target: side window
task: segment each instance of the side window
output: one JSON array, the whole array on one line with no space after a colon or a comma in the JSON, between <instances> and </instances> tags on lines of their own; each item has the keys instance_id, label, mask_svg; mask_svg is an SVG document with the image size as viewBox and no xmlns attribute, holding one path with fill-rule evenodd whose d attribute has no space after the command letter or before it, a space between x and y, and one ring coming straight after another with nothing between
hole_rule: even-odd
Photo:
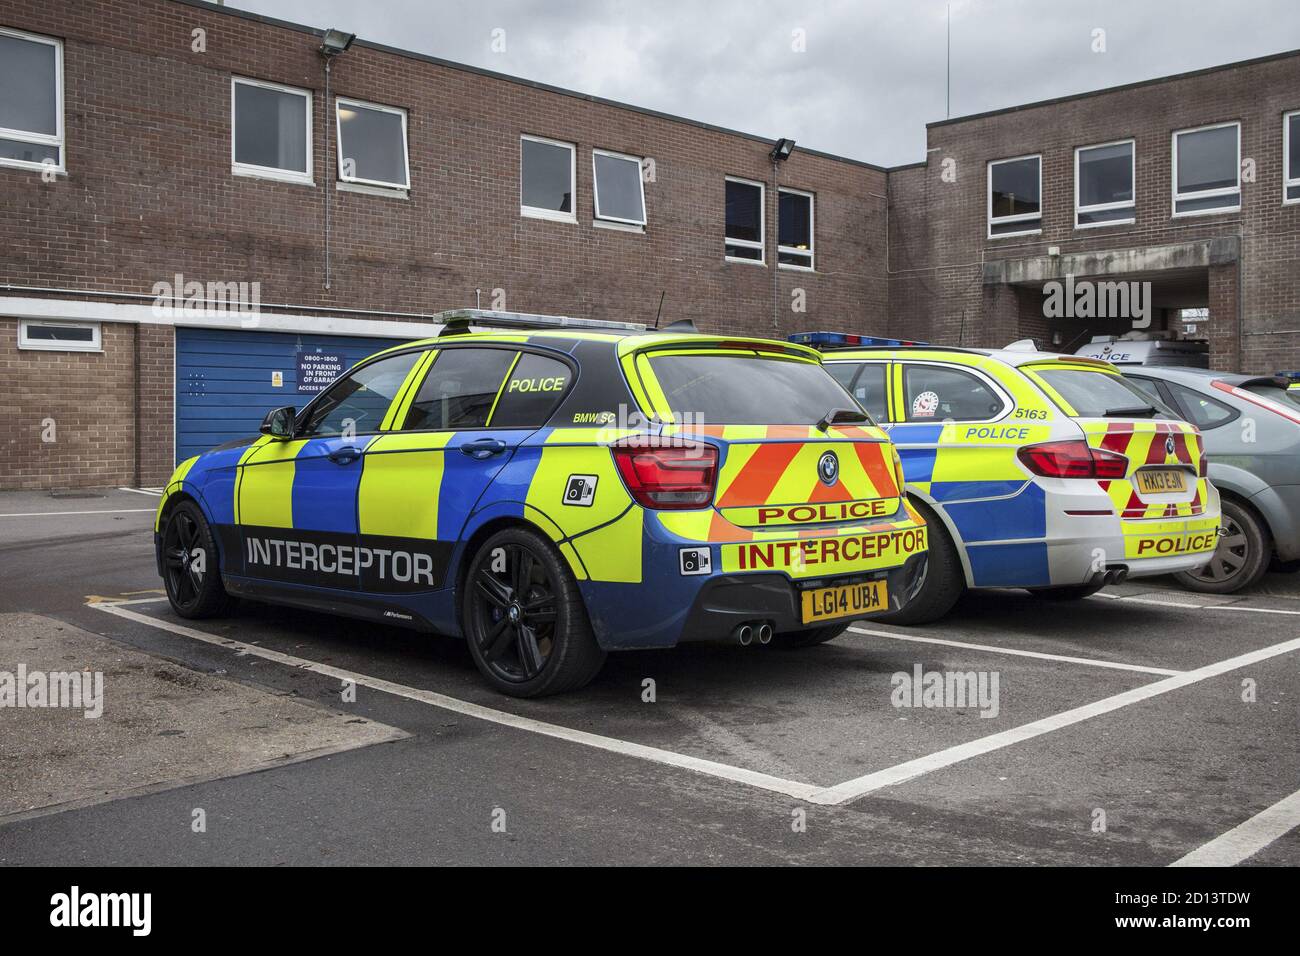
<instances>
[{"instance_id":1,"label":"side window","mask_svg":"<svg viewBox=\"0 0 1300 956\"><path fill-rule=\"evenodd\" d=\"M1152 380L1135 376L1126 375L1125 378L1132 384L1158 403L1164 404L1164 399L1160 394L1156 382Z\"/></svg>"},{"instance_id":2,"label":"side window","mask_svg":"<svg viewBox=\"0 0 1300 956\"><path fill-rule=\"evenodd\" d=\"M506 375L517 353L508 349L468 347L442 349L415 397L402 430L437 430L470 429L485 427Z\"/></svg>"},{"instance_id":3,"label":"side window","mask_svg":"<svg viewBox=\"0 0 1300 956\"><path fill-rule=\"evenodd\" d=\"M1216 400L1177 383L1169 382L1169 386L1173 394L1187 414L1192 423L1202 429L1210 429L1226 423L1237 417L1237 412L1229 406Z\"/></svg>"},{"instance_id":4,"label":"side window","mask_svg":"<svg viewBox=\"0 0 1300 956\"><path fill-rule=\"evenodd\" d=\"M904 365L904 384L906 421L981 421L996 417L1005 408L1002 399L977 376L960 369L921 365Z\"/></svg>"},{"instance_id":5,"label":"side window","mask_svg":"<svg viewBox=\"0 0 1300 956\"><path fill-rule=\"evenodd\" d=\"M388 409L421 353L412 351L370 363L349 374L327 390L312 408L302 433L304 437L336 436L346 432L365 433L378 431Z\"/></svg>"},{"instance_id":6,"label":"side window","mask_svg":"<svg viewBox=\"0 0 1300 956\"><path fill-rule=\"evenodd\" d=\"M828 363L825 367L854 397L878 423L888 420L886 389L886 365L882 363L859 364L848 362Z\"/></svg>"},{"instance_id":7,"label":"side window","mask_svg":"<svg viewBox=\"0 0 1300 956\"><path fill-rule=\"evenodd\" d=\"M573 377L569 366L558 360L531 353L521 353L520 358L511 370L487 424L492 427L540 427L549 419Z\"/></svg>"}]
</instances>

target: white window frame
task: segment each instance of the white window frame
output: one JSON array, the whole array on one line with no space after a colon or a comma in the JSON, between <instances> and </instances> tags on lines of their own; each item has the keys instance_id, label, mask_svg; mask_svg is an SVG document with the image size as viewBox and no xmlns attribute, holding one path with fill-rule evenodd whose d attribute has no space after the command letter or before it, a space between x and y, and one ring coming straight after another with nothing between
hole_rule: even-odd
<instances>
[{"instance_id":1,"label":"white window frame","mask_svg":"<svg viewBox=\"0 0 1300 956\"><path fill-rule=\"evenodd\" d=\"M644 158L602 149L592 149L593 196L594 200L593 211L594 219L604 222L621 223L634 226L645 227L649 218L645 202L644 179ZM599 182L596 166L596 156L602 156L634 162L637 166L642 212L642 219L636 220L601 214L599 202Z\"/></svg>"},{"instance_id":2,"label":"white window frame","mask_svg":"<svg viewBox=\"0 0 1300 956\"><path fill-rule=\"evenodd\" d=\"M1042 153L1002 158L986 162L986 209L987 239L999 239L1038 234L1042 233L1043 207L1042 174ZM992 168L996 165L1027 160L1035 158L1038 162L1039 213L997 217L996 222L1000 224L1020 222L1031 222L1038 220L1035 228L994 234L993 229L995 222L992 210Z\"/></svg>"},{"instance_id":3,"label":"white window frame","mask_svg":"<svg viewBox=\"0 0 1300 956\"><path fill-rule=\"evenodd\" d=\"M760 239L756 241L733 239L726 236L725 202L725 184L724 187L724 260L728 262L766 266L765 228L766 210L766 191L764 182L750 180L734 176L725 176L724 181L759 187L760 195L759 207L760 211ZM726 250L727 245L756 249L761 253L759 259L752 259L727 255Z\"/></svg>"},{"instance_id":4,"label":"white window frame","mask_svg":"<svg viewBox=\"0 0 1300 956\"><path fill-rule=\"evenodd\" d=\"M558 222L577 223L577 200L576 159L577 147L575 143L551 139L531 134L521 134L519 150L519 182L520 216L530 218L534 218ZM571 210L567 213L559 211L525 205L523 199L523 146L525 140L568 149L570 153Z\"/></svg>"},{"instance_id":5,"label":"white window frame","mask_svg":"<svg viewBox=\"0 0 1300 956\"><path fill-rule=\"evenodd\" d=\"M405 109L383 105L346 97L335 97L335 121L336 157L338 181L346 183L372 186L385 189L410 191L410 170L407 113ZM340 109L345 105L373 111L393 114L399 116L401 121L402 148L406 178L405 183L395 183L364 178L356 176L349 177L344 175L344 163Z\"/></svg>"},{"instance_id":6,"label":"white window frame","mask_svg":"<svg viewBox=\"0 0 1300 956\"><path fill-rule=\"evenodd\" d=\"M1284 205L1300 204L1300 196L1294 199L1288 198L1287 193L1289 188L1294 187L1300 189L1300 178L1288 179L1287 175L1289 154L1291 146L1290 139L1290 121L1292 117L1300 116L1300 110L1293 110L1283 114L1282 120L1283 134L1282 175L1282 196ZM1300 148L1299 143L1296 148Z\"/></svg>"},{"instance_id":7,"label":"white window frame","mask_svg":"<svg viewBox=\"0 0 1300 956\"><path fill-rule=\"evenodd\" d=\"M230 118L232 174L306 185L314 185L313 133L313 96L310 90L239 76L231 76ZM301 96L305 99L305 126L306 170L303 174L296 171L239 162L236 158L236 90L239 85L258 87Z\"/></svg>"},{"instance_id":8,"label":"white window frame","mask_svg":"<svg viewBox=\"0 0 1300 956\"><path fill-rule=\"evenodd\" d=\"M1076 147L1074 154L1074 201L1075 229L1085 229L1134 224L1136 220L1136 138L1130 138ZM1128 145L1130 149L1130 191L1133 197L1128 201L1095 204L1085 207L1080 205L1080 154L1084 151L1118 145ZM1080 214L1086 212L1103 212L1128 208L1134 213L1128 218L1092 223L1080 223L1079 218Z\"/></svg>"},{"instance_id":9,"label":"white window frame","mask_svg":"<svg viewBox=\"0 0 1300 956\"><path fill-rule=\"evenodd\" d=\"M101 352L103 347L100 322L65 321L50 319L21 319L19 322L18 345L19 350L55 351L62 352ZM89 328L93 331L93 339L89 342L48 341L29 338L28 331L33 326L47 326Z\"/></svg>"},{"instance_id":10,"label":"white window frame","mask_svg":"<svg viewBox=\"0 0 1300 956\"><path fill-rule=\"evenodd\" d=\"M0 34L23 40L54 46L55 52L56 133L52 135L5 128L0 128L0 138L38 145L54 146L58 149L59 159L58 164L4 158L0 158L0 165L27 170L44 170L51 169L57 173L66 172L63 42L59 39L8 28L0 27Z\"/></svg>"},{"instance_id":11,"label":"white window frame","mask_svg":"<svg viewBox=\"0 0 1300 956\"><path fill-rule=\"evenodd\" d=\"M815 272L815 193L790 187L778 186L777 213L777 268L799 271ZM795 247L783 246L779 244L779 208L780 196L784 193L806 197L809 201L809 234L810 244L807 250ZM808 257L808 265L781 263L780 256L781 252Z\"/></svg>"},{"instance_id":12,"label":"white window frame","mask_svg":"<svg viewBox=\"0 0 1300 956\"><path fill-rule=\"evenodd\" d=\"M1171 134L1171 218L1177 218L1235 213L1241 211L1241 121L1228 121L1224 122L1177 130ZM1235 170L1236 174L1236 186L1204 190L1180 194L1178 188L1178 139L1180 135L1228 127L1235 127L1237 132L1236 139L1237 144ZM1234 194L1239 198L1236 205L1203 210L1179 212L1177 206L1179 202Z\"/></svg>"}]
</instances>

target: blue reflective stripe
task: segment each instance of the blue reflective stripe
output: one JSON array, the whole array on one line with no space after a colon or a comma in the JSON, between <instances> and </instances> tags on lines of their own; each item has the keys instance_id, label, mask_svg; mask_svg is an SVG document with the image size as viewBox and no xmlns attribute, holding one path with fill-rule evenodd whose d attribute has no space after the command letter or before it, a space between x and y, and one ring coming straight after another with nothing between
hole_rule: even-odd
<instances>
[{"instance_id":1,"label":"blue reflective stripe","mask_svg":"<svg viewBox=\"0 0 1300 956\"><path fill-rule=\"evenodd\" d=\"M905 481L909 483L926 482L931 482L936 459L937 451L933 448L897 448L903 467Z\"/></svg>"},{"instance_id":2,"label":"blue reflective stripe","mask_svg":"<svg viewBox=\"0 0 1300 956\"><path fill-rule=\"evenodd\" d=\"M363 467L361 458L346 464L338 464L326 456L331 452L348 446L363 450L373 437L358 437L349 441L338 437L310 439L293 460L294 475L292 494L293 528L305 530L358 534L357 496ZM269 467L289 467L285 464Z\"/></svg>"},{"instance_id":3,"label":"blue reflective stripe","mask_svg":"<svg viewBox=\"0 0 1300 956\"><path fill-rule=\"evenodd\" d=\"M1050 584L1050 575L1046 542L1039 542L993 545L978 545L967 548L975 587L1021 587L1044 586Z\"/></svg>"},{"instance_id":4,"label":"blue reflective stripe","mask_svg":"<svg viewBox=\"0 0 1300 956\"><path fill-rule=\"evenodd\" d=\"M999 500L970 502L947 502L944 509L965 543L995 540L1042 538L1046 536L1045 494L1038 485L1028 481L1019 495Z\"/></svg>"},{"instance_id":5,"label":"blue reflective stripe","mask_svg":"<svg viewBox=\"0 0 1300 956\"><path fill-rule=\"evenodd\" d=\"M930 494L937 502L946 502L975 499L996 498L1014 495L1027 484L1028 480L1011 480L1007 481L969 481L935 482L931 484Z\"/></svg>"}]
</instances>

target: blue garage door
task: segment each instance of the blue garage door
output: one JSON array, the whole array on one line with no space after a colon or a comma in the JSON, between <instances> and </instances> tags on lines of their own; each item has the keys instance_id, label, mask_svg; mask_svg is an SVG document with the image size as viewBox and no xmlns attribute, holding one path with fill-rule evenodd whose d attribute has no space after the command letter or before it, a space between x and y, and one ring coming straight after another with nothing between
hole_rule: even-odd
<instances>
[{"instance_id":1,"label":"blue garage door","mask_svg":"<svg viewBox=\"0 0 1300 956\"><path fill-rule=\"evenodd\" d=\"M176 340L176 455L177 463L226 441L257 434L266 411L290 404L302 409L340 370L346 370L367 356L404 341L395 339L179 328Z\"/></svg>"}]
</instances>

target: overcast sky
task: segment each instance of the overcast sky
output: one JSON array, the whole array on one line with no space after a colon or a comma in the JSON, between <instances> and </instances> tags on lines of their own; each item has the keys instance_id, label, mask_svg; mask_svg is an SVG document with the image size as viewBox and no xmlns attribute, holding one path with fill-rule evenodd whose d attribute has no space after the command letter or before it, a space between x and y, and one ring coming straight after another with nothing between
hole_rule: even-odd
<instances>
[{"instance_id":1,"label":"overcast sky","mask_svg":"<svg viewBox=\"0 0 1300 956\"><path fill-rule=\"evenodd\" d=\"M923 160L926 122L945 118L945 0L827 0L797 3L766 0L487 0L454 3L412 0L226 0L232 6L320 28L338 27L370 40L768 137L789 136L806 146L885 166ZM951 115L956 116L1175 73L1300 47L1300 3L1286 0L953 0L951 19ZM495 30L504 31L504 52L492 50Z\"/></svg>"}]
</instances>

